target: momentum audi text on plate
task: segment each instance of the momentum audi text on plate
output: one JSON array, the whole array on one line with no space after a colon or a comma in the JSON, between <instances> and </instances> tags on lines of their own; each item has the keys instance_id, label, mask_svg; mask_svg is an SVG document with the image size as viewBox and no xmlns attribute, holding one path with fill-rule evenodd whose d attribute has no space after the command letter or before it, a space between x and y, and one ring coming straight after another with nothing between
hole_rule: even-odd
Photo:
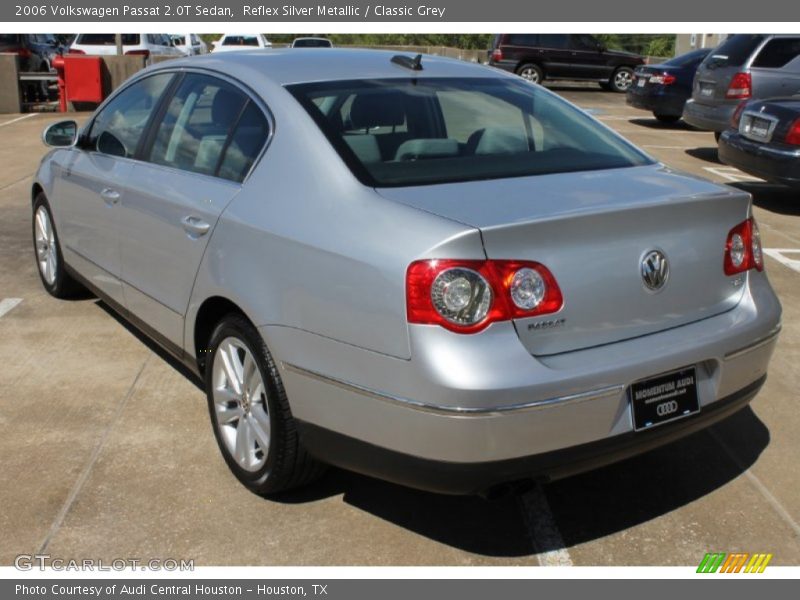
<instances>
[{"instance_id":1,"label":"momentum audi text on plate","mask_svg":"<svg viewBox=\"0 0 800 600\"><path fill-rule=\"evenodd\" d=\"M212 426L226 464L245 485L258 493L273 494L311 481L327 463L429 490L471 494L514 479L561 477L646 450L712 424L746 405L761 388L779 331L781 308L766 276L759 234L747 193L672 171L561 98L510 73L448 59L331 48L237 52L173 60L144 70L112 95L80 129L71 120L53 124L43 137L54 149L43 159L31 191L35 252L42 283L57 298L86 286L204 378Z\"/></svg>"}]
</instances>

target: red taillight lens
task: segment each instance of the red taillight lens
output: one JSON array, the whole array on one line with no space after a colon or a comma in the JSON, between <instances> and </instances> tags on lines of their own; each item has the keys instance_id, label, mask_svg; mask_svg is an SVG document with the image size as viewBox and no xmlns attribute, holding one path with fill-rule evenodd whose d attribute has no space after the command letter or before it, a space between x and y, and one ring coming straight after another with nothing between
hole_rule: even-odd
<instances>
[{"instance_id":1,"label":"red taillight lens","mask_svg":"<svg viewBox=\"0 0 800 600\"><path fill-rule=\"evenodd\" d=\"M20 58L29 58L31 57L31 53L29 49L22 47L21 47L15 51Z\"/></svg>"},{"instance_id":2,"label":"red taillight lens","mask_svg":"<svg viewBox=\"0 0 800 600\"><path fill-rule=\"evenodd\" d=\"M738 129L741 117L741 116L747 103L746 101L740 103L735 110L732 116L731 121L731 125L734 129Z\"/></svg>"},{"instance_id":3,"label":"red taillight lens","mask_svg":"<svg viewBox=\"0 0 800 600\"><path fill-rule=\"evenodd\" d=\"M743 99L750 98L752 94L752 83L750 73L740 72L733 76L726 94L726 98L731 99Z\"/></svg>"},{"instance_id":4,"label":"red taillight lens","mask_svg":"<svg viewBox=\"0 0 800 600\"><path fill-rule=\"evenodd\" d=\"M125 52L125 55L133 56L134 55L139 56L143 56L147 59L150 55L150 51L147 49L142 49L138 50L130 50Z\"/></svg>"},{"instance_id":5,"label":"red taillight lens","mask_svg":"<svg viewBox=\"0 0 800 600\"><path fill-rule=\"evenodd\" d=\"M726 244L724 263L724 271L726 275L734 275L754 268L759 271L763 271L763 255L759 231L756 221L751 217L735 227L729 232Z\"/></svg>"},{"instance_id":6,"label":"red taillight lens","mask_svg":"<svg viewBox=\"0 0 800 600\"><path fill-rule=\"evenodd\" d=\"M796 145L800 145L800 118L796 119L790 127L789 131L786 136L785 141L788 144Z\"/></svg>"},{"instance_id":7,"label":"red taillight lens","mask_svg":"<svg viewBox=\"0 0 800 600\"><path fill-rule=\"evenodd\" d=\"M407 314L409 323L435 324L460 333L476 333L494 322L535 316L557 312L563 305L562 294L552 273L540 263L527 261L491 260L434 260L415 261L408 267L406 280Z\"/></svg>"},{"instance_id":8,"label":"red taillight lens","mask_svg":"<svg viewBox=\"0 0 800 600\"><path fill-rule=\"evenodd\" d=\"M503 60L503 53L501 49L497 48L493 50L492 55L492 60L495 61L499 61Z\"/></svg>"},{"instance_id":9,"label":"red taillight lens","mask_svg":"<svg viewBox=\"0 0 800 600\"><path fill-rule=\"evenodd\" d=\"M84 50L74 48L70 48L69 50L68 48L68 54L80 55L84 55L86 54Z\"/></svg>"},{"instance_id":10,"label":"red taillight lens","mask_svg":"<svg viewBox=\"0 0 800 600\"><path fill-rule=\"evenodd\" d=\"M651 84L668 85L674 84L677 78L673 75L666 72L658 75L654 75L650 77L649 81Z\"/></svg>"}]
</instances>

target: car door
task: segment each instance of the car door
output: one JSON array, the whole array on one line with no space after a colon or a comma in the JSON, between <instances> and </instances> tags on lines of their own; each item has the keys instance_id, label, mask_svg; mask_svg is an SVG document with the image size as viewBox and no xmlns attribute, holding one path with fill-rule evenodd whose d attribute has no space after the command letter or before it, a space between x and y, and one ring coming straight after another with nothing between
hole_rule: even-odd
<instances>
[{"instance_id":1,"label":"car door","mask_svg":"<svg viewBox=\"0 0 800 600\"><path fill-rule=\"evenodd\" d=\"M575 76L573 57L569 45L569 35L565 34L543 34L539 36L539 42L543 51L543 64L547 78L570 78Z\"/></svg>"},{"instance_id":2,"label":"car door","mask_svg":"<svg viewBox=\"0 0 800 600\"><path fill-rule=\"evenodd\" d=\"M127 192L137 150L144 136L148 122L173 76L165 73L146 77L126 87L103 107L85 129L78 144L72 148L59 176L56 180L53 193L60 216L58 227L66 262L73 266L99 290L116 302L123 303L123 295L120 281L121 265L119 238L119 205Z\"/></svg>"},{"instance_id":3,"label":"car door","mask_svg":"<svg viewBox=\"0 0 800 600\"><path fill-rule=\"evenodd\" d=\"M573 70L574 76L578 78L595 79L607 79L611 74L611 68L607 63L607 59L600 50L600 46L597 40L588 34L574 34L570 36L570 48L573 64Z\"/></svg>"},{"instance_id":4,"label":"car door","mask_svg":"<svg viewBox=\"0 0 800 600\"><path fill-rule=\"evenodd\" d=\"M241 189L241 183L266 142L269 129L268 122L261 108L238 87L217 77L198 73L187 73L176 86L174 94L165 104L154 126L145 155L146 160L135 165L131 177L133 185L122 201L120 222L121 270L126 306L130 312L163 336L163 340L180 348L183 340L183 321L196 275L208 241L222 211Z\"/></svg>"}]
</instances>

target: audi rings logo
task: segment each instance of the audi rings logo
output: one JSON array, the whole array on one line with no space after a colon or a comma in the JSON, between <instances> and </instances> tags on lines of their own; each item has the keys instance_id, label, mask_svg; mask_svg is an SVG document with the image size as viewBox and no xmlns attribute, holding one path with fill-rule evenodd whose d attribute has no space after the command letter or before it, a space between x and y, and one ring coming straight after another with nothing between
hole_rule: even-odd
<instances>
[{"instance_id":1,"label":"audi rings logo","mask_svg":"<svg viewBox=\"0 0 800 600\"><path fill-rule=\"evenodd\" d=\"M671 401L660 403L656 408L656 412L658 416L663 417L672 414L678 410L678 404L676 400L671 400Z\"/></svg>"}]
</instances>

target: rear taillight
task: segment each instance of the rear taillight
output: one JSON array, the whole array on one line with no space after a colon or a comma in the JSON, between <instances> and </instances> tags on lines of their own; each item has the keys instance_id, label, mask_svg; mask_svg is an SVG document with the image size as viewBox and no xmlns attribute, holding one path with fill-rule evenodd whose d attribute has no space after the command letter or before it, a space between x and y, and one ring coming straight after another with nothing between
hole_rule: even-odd
<instances>
[{"instance_id":1,"label":"rear taillight","mask_svg":"<svg viewBox=\"0 0 800 600\"><path fill-rule=\"evenodd\" d=\"M79 55L83 55L87 54L83 50L74 48L69 48L68 50L68 54Z\"/></svg>"},{"instance_id":2,"label":"rear taillight","mask_svg":"<svg viewBox=\"0 0 800 600\"><path fill-rule=\"evenodd\" d=\"M503 53L501 49L497 48L493 50L492 55L492 60L495 61L499 61L503 60Z\"/></svg>"},{"instance_id":3,"label":"rear taillight","mask_svg":"<svg viewBox=\"0 0 800 600\"><path fill-rule=\"evenodd\" d=\"M746 101L739 103L732 116L730 125L735 129L738 129L739 127L741 116L747 103Z\"/></svg>"},{"instance_id":4,"label":"rear taillight","mask_svg":"<svg viewBox=\"0 0 800 600\"><path fill-rule=\"evenodd\" d=\"M134 56L143 56L147 59L150 55L150 51L147 49L140 49L136 50L130 50L125 52L125 55Z\"/></svg>"},{"instance_id":5,"label":"rear taillight","mask_svg":"<svg viewBox=\"0 0 800 600\"><path fill-rule=\"evenodd\" d=\"M800 145L800 118L799 118L793 122L785 138L785 143L793 145Z\"/></svg>"},{"instance_id":6,"label":"rear taillight","mask_svg":"<svg viewBox=\"0 0 800 600\"><path fill-rule=\"evenodd\" d=\"M666 85L670 85L676 82L676 77L669 73L665 72L660 74L651 76L649 80L650 84Z\"/></svg>"},{"instance_id":7,"label":"rear taillight","mask_svg":"<svg viewBox=\"0 0 800 600\"><path fill-rule=\"evenodd\" d=\"M413 262L408 268L406 279L407 316L410 323L439 325L458 333L476 333L494 322L542 315L557 312L563 305L562 295L554 276L543 264L529 261L495 260L450 260L434 259Z\"/></svg>"},{"instance_id":8,"label":"rear taillight","mask_svg":"<svg viewBox=\"0 0 800 600\"><path fill-rule=\"evenodd\" d=\"M15 51L17 55L21 58L30 58L31 56L31 52L28 48L21 47Z\"/></svg>"},{"instance_id":9,"label":"rear taillight","mask_svg":"<svg viewBox=\"0 0 800 600\"><path fill-rule=\"evenodd\" d=\"M752 217L734 227L729 233L726 244L724 262L724 271L726 275L733 275L755 269L759 271L763 271L763 255L759 230L755 221Z\"/></svg>"},{"instance_id":10,"label":"rear taillight","mask_svg":"<svg viewBox=\"0 0 800 600\"><path fill-rule=\"evenodd\" d=\"M741 72L734 75L729 85L726 95L726 99L743 99L750 98L752 94L752 82L750 73Z\"/></svg>"}]
</instances>

